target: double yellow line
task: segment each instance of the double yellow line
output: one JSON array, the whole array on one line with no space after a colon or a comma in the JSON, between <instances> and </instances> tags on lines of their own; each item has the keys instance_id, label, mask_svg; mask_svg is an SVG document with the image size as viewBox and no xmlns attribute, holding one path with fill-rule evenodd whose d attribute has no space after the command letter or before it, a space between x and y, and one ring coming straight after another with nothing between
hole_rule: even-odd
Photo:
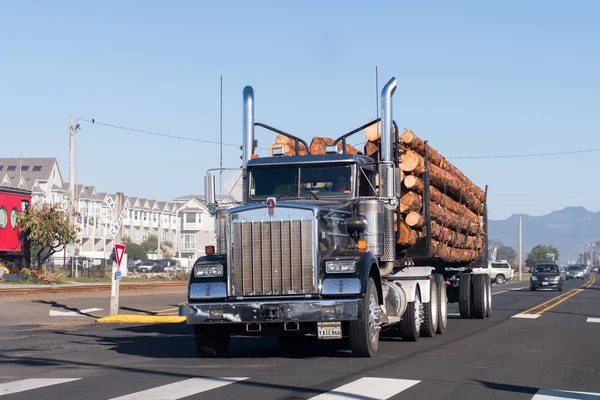
<instances>
[{"instance_id":1,"label":"double yellow line","mask_svg":"<svg viewBox=\"0 0 600 400\"><path fill-rule=\"evenodd\" d=\"M521 314L527 314L540 315L547 311L548 311L562 303L581 292L582 290L590 287L594 284L595 280L595 276L592 276L588 281L581 286L581 289L573 289L553 298L527 310L520 313Z\"/></svg>"}]
</instances>

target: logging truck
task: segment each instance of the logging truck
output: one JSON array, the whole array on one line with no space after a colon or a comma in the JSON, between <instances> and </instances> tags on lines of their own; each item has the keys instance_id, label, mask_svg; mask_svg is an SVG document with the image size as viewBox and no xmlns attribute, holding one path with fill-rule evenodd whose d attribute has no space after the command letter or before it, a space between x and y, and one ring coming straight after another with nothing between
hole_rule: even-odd
<instances>
[{"instance_id":1,"label":"logging truck","mask_svg":"<svg viewBox=\"0 0 600 400\"><path fill-rule=\"evenodd\" d=\"M255 120L253 87L248 86L243 89L242 199L240 204L226 205L216 203L214 175L207 173L204 192L217 224L217 245L206 247L206 255L196 260L190 274L188 292L187 323L193 326L196 346L200 355L217 357L226 354L231 335L276 336L287 342L291 337L310 336L320 339L345 339L354 356L371 357L377 352L381 330L409 342L443 333L447 330L448 303L458 302L461 318L484 318L491 316L491 287L487 264L487 225L486 192L475 185L436 151L410 131L400 134L392 115L392 100L397 82L393 77L381 91L381 117L335 139L314 138L310 145L300 138ZM255 130L258 126L279 134L267 157L258 157ZM347 144L348 137L363 131L368 138L363 152Z\"/></svg>"}]
</instances>

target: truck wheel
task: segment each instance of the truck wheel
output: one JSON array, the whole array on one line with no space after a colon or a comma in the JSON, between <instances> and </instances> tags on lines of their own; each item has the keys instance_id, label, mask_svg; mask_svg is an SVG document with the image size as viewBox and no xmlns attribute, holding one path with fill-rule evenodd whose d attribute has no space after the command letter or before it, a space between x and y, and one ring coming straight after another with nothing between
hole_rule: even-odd
<instances>
[{"instance_id":1,"label":"truck wheel","mask_svg":"<svg viewBox=\"0 0 600 400\"><path fill-rule=\"evenodd\" d=\"M477 274L472 277L473 286L472 287L472 304L473 308L472 312L472 316L479 319L484 319L487 313L488 294L486 289L487 287L486 279L487 281L487 276L483 274Z\"/></svg>"},{"instance_id":2,"label":"truck wheel","mask_svg":"<svg viewBox=\"0 0 600 400\"><path fill-rule=\"evenodd\" d=\"M447 290L444 278L442 274L434 274L434 279L436 284L437 292L438 319L436 334L442 334L446 331L448 316L447 309L448 305Z\"/></svg>"},{"instance_id":3,"label":"truck wheel","mask_svg":"<svg viewBox=\"0 0 600 400\"><path fill-rule=\"evenodd\" d=\"M420 336L425 337L431 337L435 336L437 330L438 320L438 301L437 288L435 280L431 278L430 283L430 301L423 304L423 324L421 329Z\"/></svg>"},{"instance_id":4,"label":"truck wheel","mask_svg":"<svg viewBox=\"0 0 600 400\"><path fill-rule=\"evenodd\" d=\"M379 307L380 305L377 290L373 278L369 278L363 309L363 320L350 321L348 337L350 349L354 355L362 357L370 357L374 356L378 348L380 325L379 327L380 314Z\"/></svg>"},{"instance_id":5,"label":"truck wheel","mask_svg":"<svg viewBox=\"0 0 600 400\"><path fill-rule=\"evenodd\" d=\"M417 341L420 335L422 320L422 304L420 300L420 295L418 289L415 294L415 301L408 303L407 308L403 315L399 325L400 336L406 341Z\"/></svg>"},{"instance_id":6,"label":"truck wheel","mask_svg":"<svg viewBox=\"0 0 600 400\"><path fill-rule=\"evenodd\" d=\"M231 331L225 327L194 325L194 333L196 348L199 354L204 357L222 357L226 354L229 344Z\"/></svg>"},{"instance_id":7,"label":"truck wheel","mask_svg":"<svg viewBox=\"0 0 600 400\"><path fill-rule=\"evenodd\" d=\"M492 313L492 292L491 281L487 275L486 278L486 286L488 302L487 306L486 315L487 317L491 317Z\"/></svg>"},{"instance_id":8,"label":"truck wheel","mask_svg":"<svg viewBox=\"0 0 600 400\"><path fill-rule=\"evenodd\" d=\"M459 310L461 318L467 319L471 318L471 275L467 273L463 273L460 275L459 286Z\"/></svg>"},{"instance_id":9,"label":"truck wheel","mask_svg":"<svg viewBox=\"0 0 600 400\"><path fill-rule=\"evenodd\" d=\"M498 284L504 284L505 282L505 276L501 274L500 274L496 276L495 281Z\"/></svg>"}]
</instances>

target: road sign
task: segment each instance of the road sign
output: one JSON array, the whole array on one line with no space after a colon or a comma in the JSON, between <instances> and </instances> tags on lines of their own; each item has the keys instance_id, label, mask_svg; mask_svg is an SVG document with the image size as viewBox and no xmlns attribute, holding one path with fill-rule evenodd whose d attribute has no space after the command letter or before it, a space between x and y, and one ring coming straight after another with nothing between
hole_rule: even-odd
<instances>
[{"instance_id":1,"label":"road sign","mask_svg":"<svg viewBox=\"0 0 600 400\"><path fill-rule=\"evenodd\" d=\"M120 268L120 265L123 258L124 252L125 254L126 245L122 244L115 243L114 247L115 249L115 255L117 263L118 268Z\"/></svg>"}]
</instances>

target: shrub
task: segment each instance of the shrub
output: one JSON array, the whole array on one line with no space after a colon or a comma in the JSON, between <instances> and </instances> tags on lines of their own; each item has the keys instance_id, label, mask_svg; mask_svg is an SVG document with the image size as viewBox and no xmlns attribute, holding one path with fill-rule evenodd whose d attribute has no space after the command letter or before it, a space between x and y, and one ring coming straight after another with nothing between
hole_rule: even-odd
<instances>
[{"instance_id":1,"label":"shrub","mask_svg":"<svg viewBox=\"0 0 600 400\"><path fill-rule=\"evenodd\" d=\"M28 280L31 275L31 270L28 268L24 268L20 271L21 277L24 280Z\"/></svg>"}]
</instances>

